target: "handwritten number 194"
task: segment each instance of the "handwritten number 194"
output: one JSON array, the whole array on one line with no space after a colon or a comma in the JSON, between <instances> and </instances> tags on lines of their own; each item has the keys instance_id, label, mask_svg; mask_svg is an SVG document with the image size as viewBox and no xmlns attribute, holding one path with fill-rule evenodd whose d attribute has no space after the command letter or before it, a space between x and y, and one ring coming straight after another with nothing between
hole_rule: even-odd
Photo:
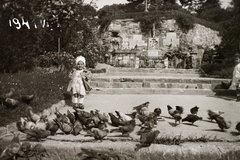
<instances>
[{"instance_id":1,"label":"handwritten number 194","mask_svg":"<svg viewBox=\"0 0 240 160\"><path fill-rule=\"evenodd\" d=\"M17 29L21 29L21 27L25 26L29 29L31 28L29 22L23 18L22 17L20 21L18 18L14 18L11 20L9 20L9 26L12 27L13 25L14 24L16 28ZM47 22L45 21L47 20L42 20L38 21L40 22L42 28L47 27L49 26ZM32 21L34 28L38 28L38 27L34 20Z\"/></svg>"}]
</instances>

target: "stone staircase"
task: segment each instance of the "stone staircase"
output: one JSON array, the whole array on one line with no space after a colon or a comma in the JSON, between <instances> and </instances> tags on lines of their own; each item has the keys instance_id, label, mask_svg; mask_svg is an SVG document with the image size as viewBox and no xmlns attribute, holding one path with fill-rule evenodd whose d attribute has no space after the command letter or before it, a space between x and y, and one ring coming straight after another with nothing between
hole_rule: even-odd
<instances>
[{"instance_id":1,"label":"stone staircase","mask_svg":"<svg viewBox=\"0 0 240 160\"><path fill-rule=\"evenodd\" d=\"M93 88L90 94L158 94L197 95L235 95L235 91L233 91L222 89L217 89L222 82L229 82L231 79L211 78L207 77L203 77L201 72L197 69L164 69L142 68L118 68L110 67L105 74L94 75L94 77L90 83Z\"/></svg>"}]
</instances>

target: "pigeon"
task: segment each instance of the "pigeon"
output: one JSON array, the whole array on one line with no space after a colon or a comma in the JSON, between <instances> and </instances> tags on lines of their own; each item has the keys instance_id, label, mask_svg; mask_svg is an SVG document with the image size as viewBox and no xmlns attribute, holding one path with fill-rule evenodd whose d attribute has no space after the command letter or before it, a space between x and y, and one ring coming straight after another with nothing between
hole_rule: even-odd
<instances>
[{"instance_id":1,"label":"pigeon","mask_svg":"<svg viewBox=\"0 0 240 160\"><path fill-rule=\"evenodd\" d=\"M19 138L19 133L17 132L18 133L13 132L14 136L10 143L2 152L0 156L0 159L16 159L15 157L19 150L20 150L21 146Z\"/></svg>"},{"instance_id":2,"label":"pigeon","mask_svg":"<svg viewBox=\"0 0 240 160\"><path fill-rule=\"evenodd\" d=\"M57 110L53 113L55 114L57 118L55 119L58 120L60 123L62 120L63 114L61 113Z\"/></svg>"},{"instance_id":3,"label":"pigeon","mask_svg":"<svg viewBox=\"0 0 240 160\"><path fill-rule=\"evenodd\" d=\"M120 125L120 121L122 121L112 113L108 113L110 117L112 127L113 126L118 127Z\"/></svg>"},{"instance_id":4,"label":"pigeon","mask_svg":"<svg viewBox=\"0 0 240 160\"><path fill-rule=\"evenodd\" d=\"M133 112L131 113L127 113L125 114L133 119L135 119L137 114L137 112Z\"/></svg>"},{"instance_id":5,"label":"pigeon","mask_svg":"<svg viewBox=\"0 0 240 160\"><path fill-rule=\"evenodd\" d=\"M30 106L29 105L26 109L28 112L28 116L31 121L36 123L36 122L40 120L41 117L39 117L41 116L33 112L33 108Z\"/></svg>"},{"instance_id":6,"label":"pigeon","mask_svg":"<svg viewBox=\"0 0 240 160\"><path fill-rule=\"evenodd\" d=\"M84 126L87 128L85 129L90 129L94 127L96 127L94 120L90 118L88 118L85 123Z\"/></svg>"},{"instance_id":7,"label":"pigeon","mask_svg":"<svg viewBox=\"0 0 240 160\"><path fill-rule=\"evenodd\" d=\"M239 121L236 125L235 129L239 132L240 132L240 123Z\"/></svg>"},{"instance_id":8,"label":"pigeon","mask_svg":"<svg viewBox=\"0 0 240 160\"><path fill-rule=\"evenodd\" d=\"M68 134L72 133L73 129L73 126L72 125L68 123L60 122L56 119L53 119L53 121L57 124L59 128L64 134Z\"/></svg>"},{"instance_id":9,"label":"pigeon","mask_svg":"<svg viewBox=\"0 0 240 160\"><path fill-rule=\"evenodd\" d=\"M20 160L21 158L30 159L30 157L33 157L33 152L31 151L32 149L32 145L28 142L23 142L19 151L17 154L18 157L21 157Z\"/></svg>"},{"instance_id":10,"label":"pigeon","mask_svg":"<svg viewBox=\"0 0 240 160\"><path fill-rule=\"evenodd\" d=\"M17 107L19 103L19 101L12 98L6 98L3 102L4 105L8 108L12 108L12 109Z\"/></svg>"},{"instance_id":11,"label":"pigeon","mask_svg":"<svg viewBox=\"0 0 240 160\"><path fill-rule=\"evenodd\" d=\"M142 111L147 111L148 109L148 105L149 107L150 102L146 102L137 106L133 107L133 110L136 110L138 114L142 114Z\"/></svg>"},{"instance_id":12,"label":"pigeon","mask_svg":"<svg viewBox=\"0 0 240 160\"><path fill-rule=\"evenodd\" d=\"M35 95L33 94L29 95L21 95L20 98L21 101L27 104L31 104L30 103L35 97Z\"/></svg>"},{"instance_id":13,"label":"pigeon","mask_svg":"<svg viewBox=\"0 0 240 160\"><path fill-rule=\"evenodd\" d=\"M72 122L72 125L75 121L75 115L68 110L67 111L67 116L71 124Z\"/></svg>"},{"instance_id":14,"label":"pigeon","mask_svg":"<svg viewBox=\"0 0 240 160\"><path fill-rule=\"evenodd\" d=\"M96 128L92 128L89 132L88 130L88 134L84 136L90 136L94 137L95 140L100 140L101 141L108 135L109 131L108 129L101 130L101 129Z\"/></svg>"},{"instance_id":15,"label":"pigeon","mask_svg":"<svg viewBox=\"0 0 240 160\"><path fill-rule=\"evenodd\" d=\"M27 133L27 139L35 139L39 141L39 143L42 139L46 138L51 135L51 132L48 130L37 129L33 128L35 129L26 129L23 131L26 135Z\"/></svg>"},{"instance_id":16,"label":"pigeon","mask_svg":"<svg viewBox=\"0 0 240 160\"><path fill-rule=\"evenodd\" d=\"M107 128L107 126L106 122L101 120L102 121L99 121L96 127L103 130L103 129Z\"/></svg>"},{"instance_id":17,"label":"pigeon","mask_svg":"<svg viewBox=\"0 0 240 160\"><path fill-rule=\"evenodd\" d=\"M154 116L149 116L141 115L137 115L138 120L139 119L142 124L143 124L147 121L153 121L155 125L156 123L157 125L157 118Z\"/></svg>"},{"instance_id":18,"label":"pigeon","mask_svg":"<svg viewBox=\"0 0 240 160\"><path fill-rule=\"evenodd\" d=\"M95 120L94 121L95 126L97 126L100 120L97 114L92 110L90 111L91 117L91 119Z\"/></svg>"},{"instance_id":19,"label":"pigeon","mask_svg":"<svg viewBox=\"0 0 240 160\"><path fill-rule=\"evenodd\" d=\"M46 130L49 130L51 133L51 135L55 135L59 128L58 124L56 122L52 121L49 120L47 124Z\"/></svg>"},{"instance_id":20,"label":"pigeon","mask_svg":"<svg viewBox=\"0 0 240 160\"><path fill-rule=\"evenodd\" d=\"M202 120L202 117L200 117L194 114L188 114L184 119L183 117L182 122L186 121L191 123L192 124L197 121L200 120Z\"/></svg>"},{"instance_id":21,"label":"pigeon","mask_svg":"<svg viewBox=\"0 0 240 160\"><path fill-rule=\"evenodd\" d=\"M149 147L155 140L159 134L161 132L158 130L154 130L156 131L151 131L142 133L140 137L140 144L137 144L135 150L136 151L138 151L140 148L145 147Z\"/></svg>"},{"instance_id":22,"label":"pigeon","mask_svg":"<svg viewBox=\"0 0 240 160\"><path fill-rule=\"evenodd\" d=\"M171 117L173 117L177 111L173 109L170 105L167 105L167 107L169 115L171 115Z\"/></svg>"},{"instance_id":23,"label":"pigeon","mask_svg":"<svg viewBox=\"0 0 240 160\"><path fill-rule=\"evenodd\" d=\"M220 111L218 113L211 110L207 110L208 112L209 119L212 121L213 120L217 117L222 115L223 114L225 113Z\"/></svg>"},{"instance_id":24,"label":"pigeon","mask_svg":"<svg viewBox=\"0 0 240 160\"><path fill-rule=\"evenodd\" d=\"M215 119L219 127L223 132L224 130L225 129L229 129L231 126L231 121L227 121L221 116L216 116Z\"/></svg>"},{"instance_id":25,"label":"pigeon","mask_svg":"<svg viewBox=\"0 0 240 160\"><path fill-rule=\"evenodd\" d=\"M81 148L81 152L77 154L80 159L83 160L104 160L111 159L110 155L109 157L109 152L107 151L100 151L91 149Z\"/></svg>"},{"instance_id":26,"label":"pigeon","mask_svg":"<svg viewBox=\"0 0 240 160\"><path fill-rule=\"evenodd\" d=\"M30 121L25 117L19 117L21 118L17 121L16 125L19 131L23 132L24 129L31 129L35 128L35 124L36 125L34 122Z\"/></svg>"},{"instance_id":27,"label":"pigeon","mask_svg":"<svg viewBox=\"0 0 240 160\"><path fill-rule=\"evenodd\" d=\"M155 108L154 111L155 114L156 112L156 116L160 116L162 111L161 112L161 108Z\"/></svg>"},{"instance_id":28,"label":"pigeon","mask_svg":"<svg viewBox=\"0 0 240 160\"><path fill-rule=\"evenodd\" d=\"M176 113L173 115L174 121L175 119L175 124L177 124L177 121L179 125L181 123L179 122L183 119L182 118L180 113Z\"/></svg>"},{"instance_id":29,"label":"pigeon","mask_svg":"<svg viewBox=\"0 0 240 160\"><path fill-rule=\"evenodd\" d=\"M45 159L50 159L50 156L47 151L42 145L42 144L39 143L35 145L32 149L33 154L35 158L36 159L40 160Z\"/></svg>"},{"instance_id":30,"label":"pigeon","mask_svg":"<svg viewBox=\"0 0 240 160\"><path fill-rule=\"evenodd\" d=\"M132 120L132 118L124 113L123 113L119 111L115 111L115 112L119 118L123 121L128 121Z\"/></svg>"},{"instance_id":31,"label":"pigeon","mask_svg":"<svg viewBox=\"0 0 240 160\"><path fill-rule=\"evenodd\" d=\"M133 132L134 129L136 125L136 121L134 119L130 121L130 123L123 126L121 126L115 129L111 129L110 133L115 132L121 132L123 136L129 136L130 133Z\"/></svg>"},{"instance_id":32,"label":"pigeon","mask_svg":"<svg viewBox=\"0 0 240 160\"><path fill-rule=\"evenodd\" d=\"M68 117L66 113L65 112L62 116L61 121L63 123L70 123L70 119Z\"/></svg>"},{"instance_id":33,"label":"pigeon","mask_svg":"<svg viewBox=\"0 0 240 160\"><path fill-rule=\"evenodd\" d=\"M180 114L182 114L184 110L185 109L181 106L176 106L176 111Z\"/></svg>"},{"instance_id":34,"label":"pigeon","mask_svg":"<svg viewBox=\"0 0 240 160\"><path fill-rule=\"evenodd\" d=\"M76 136L77 135L83 130L83 126L79 120L75 120L75 122L73 124L73 133L72 134Z\"/></svg>"},{"instance_id":35,"label":"pigeon","mask_svg":"<svg viewBox=\"0 0 240 160\"><path fill-rule=\"evenodd\" d=\"M100 110L97 110L97 108L95 114L97 115L100 120L101 121L108 122L109 118L109 116L105 113L100 113Z\"/></svg>"},{"instance_id":36,"label":"pigeon","mask_svg":"<svg viewBox=\"0 0 240 160\"><path fill-rule=\"evenodd\" d=\"M4 102L3 101L7 98L11 98L14 94L15 90L14 88L10 88L10 91L7 93L3 93L5 94L0 95L0 101Z\"/></svg>"},{"instance_id":37,"label":"pigeon","mask_svg":"<svg viewBox=\"0 0 240 160\"><path fill-rule=\"evenodd\" d=\"M197 114L198 112L199 107L196 106L190 109L191 114Z\"/></svg>"}]
</instances>

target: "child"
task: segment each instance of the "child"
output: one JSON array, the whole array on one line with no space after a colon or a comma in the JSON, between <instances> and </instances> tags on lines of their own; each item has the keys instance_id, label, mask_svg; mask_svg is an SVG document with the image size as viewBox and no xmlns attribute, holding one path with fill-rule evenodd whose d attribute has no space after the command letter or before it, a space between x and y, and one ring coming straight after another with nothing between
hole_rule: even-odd
<instances>
[{"instance_id":1,"label":"child","mask_svg":"<svg viewBox=\"0 0 240 160\"><path fill-rule=\"evenodd\" d=\"M84 57L82 56L78 56L76 59L76 65L74 69L70 72L69 76L71 79L68 86L67 90L68 92L72 92L72 103L74 103L76 108L84 109L83 100L84 102L84 97L86 94L86 90L87 92L91 90L91 88L88 84L87 81L89 81L91 77L91 72L87 70L86 71L85 65L86 67L86 61ZM87 84L89 86L84 86Z\"/></svg>"},{"instance_id":2,"label":"child","mask_svg":"<svg viewBox=\"0 0 240 160\"><path fill-rule=\"evenodd\" d=\"M239 87L240 83L240 55L238 52L235 56L235 62L236 66L234 68L232 80L231 87L230 85L229 89L234 90L236 89L237 99L237 101L240 101L240 85Z\"/></svg>"}]
</instances>

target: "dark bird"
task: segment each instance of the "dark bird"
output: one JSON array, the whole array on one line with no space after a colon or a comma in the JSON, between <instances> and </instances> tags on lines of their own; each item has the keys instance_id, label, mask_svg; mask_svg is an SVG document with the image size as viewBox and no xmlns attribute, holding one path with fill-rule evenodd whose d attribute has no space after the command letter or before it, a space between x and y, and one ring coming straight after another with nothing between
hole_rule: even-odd
<instances>
[{"instance_id":1,"label":"dark bird","mask_svg":"<svg viewBox=\"0 0 240 160\"><path fill-rule=\"evenodd\" d=\"M106 128L107 128L107 126L106 122L101 120L102 121L99 121L96 127L102 130Z\"/></svg>"},{"instance_id":2,"label":"dark bird","mask_svg":"<svg viewBox=\"0 0 240 160\"><path fill-rule=\"evenodd\" d=\"M197 114L199 109L200 108L196 106L190 109L191 114Z\"/></svg>"},{"instance_id":3,"label":"dark bird","mask_svg":"<svg viewBox=\"0 0 240 160\"><path fill-rule=\"evenodd\" d=\"M32 145L28 142L23 142L21 145L21 147L16 156L18 160L19 159L31 159L29 158L34 156L34 155L32 151Z\"/></svg>"},{"instance_id":4,"label":"dark bird","mask_svg":"<svg viewBox=\"0 0 240 160\"><path fill-rule=\"evenodd\" d=\"M53 113L56 115L56 119L60 122L62 121L63 114L61 113L57 110Z\"/></svg>"},{"instance_id":5,"label":"dark bird","mask_svg":"<svg viewBox=\"0 0 240 160\"><path fill-rule=\"evenodd\" d=\"M33 108L30 106L29 105L26 109L28 112L28 117L31 121L36 123L36 122L40 120L41 116L33 112Z\"/></svg>"},{"instance_id":6,"label":"dark bird","mask_svg":"<svg viewBox=\"0 0 240 160\"><path fill-rule=\"evenodd\" d=\"M91 130L87 132L88 134L84 136L89 136L94 137L95 140L100 140L101 141L108 135L109 131L108 129L101 130L101 129L96 128L92 128Z\"/></svg>"},{"instance_id":7,"label":"dark bird","mask_svg":"<svg viewBox=\"0 0 240 160\"><path fill-rule=\"evenodd\" d=\"M156 125L157 123L157 118L153 116L154 117L142 115L137 115L137 117L143 125L146 121L153 121Z\"/></svg>"},{"instance_id":8,"label":"dark bird","mask_svg":"<svg viewBox=\"0 0 240 160\"><path fill-rule=\"evenodd\" d=\"M59 126L56 122L52 121L49 120L47 124L47 125L46 129L50 131L51 133L51 135L55 135L59 128Z\"/></svg>"},{"instance_id":9,"label":"dark bird","mask_svg":"<svg viewBox=\"0 0 240 160\"><path fill-rule=\"evenodd\" d=\"M123 126L121 126L115 129L111 129L110 133L115 132L121 132L123 136L129 136L130 133L133 132L134 129L136 125L136 121L134 119L130 121L130 123Z\"/></svg>"},{"instance_id":10,"label":"dark bird","mask_svg":"<svg viewBox=\"0 0 240 160\"><path fill-rule=\"evenodd\" d=\"M60 122L56 119L53 119L53 121L57 124L59 128L64 134L68 134L72 133L73 129L73 126L72 125L68 123Z\"/></svg>"},{"instance_id":11,"label":"dark bird","mask_svg":"<svg viewBox=\"0 0 240 160\"><path fill-rule=\"evenodd\" d=\"M70 121L71 124L72 122L72 125L75 121L75 115L68 110L67 111L67 116Z\"/></svg>"},{"instance_id":12,"label":"dark bird","mask_svg":"<svg viewBox=\"0 0 240 160\"><path fill-rule=\"evenodd\" d=\"M8 108L16 108L18 106L19 102L18 100L11 98L6 98L3 102L4 105Z\"/></svg>"},{"instance_id":13,"label":"dark bird","mask_svg":"<svg viewBox=\"0 0 240 160\"><path fill-rule=\"evenodd\" d=\"M108 122L109 118L109 116L105 113L101 113L99 109L98 111L96 108L96 114L100 120L101 121Z\"/></svg>"},{"instance_id":14,"label":"dark bird","mask_svg":"<svg viewBox=\"0 0 240 160\"><path fill-rule=\"evenodd\" d=\"M79 120L76 120L73 124L73 133L72 134L76 136L77 135L83 130L83 126Z\"/></svg>"},{"instance_id":15,"label":"dark bird","mask_svg":"<svg viewBox=\"0 0 240 160\"><path fill-rule=\"evenodd\" d=\"M47 151L42 145L42 144L39 143L35 145L32 149L33 157L34 155L35 159L39 160L46 159L50 159L50 156Z\"/></svg>"},{"instance_id":16,"label":"dark bird","mask_svg":"<svg viewBox=\"0 0 240 160\"><path fill-rule=\"evenodd\" d=\"M135 149L137 152L140 148L144 147L148 147L154 142L158 135L159 135L160 131L156 130L155 131L151 131L142 133L140 137L140 144L137 144Z\"/></svg>"},{"instance_id":17,"label":"dark bird","mask_svg":"<svg viewBox=\"0 0 240 160\"><path fill-rule=\"evenodd\" d=\"M183 117L182 122L186 121L191 123L192 124L197 121L200 120L202 120L202 117L200 117L194 114L188 114L184 119Z\"/></svg>"},{"instance_id":18,"label":"dark bird","mask_svg":"<svg viewBox=\"0 0 240 160\"><path fill-rule=\"evenodd\" d=\"M216 119L216 117L220 116L225 113L220 111L218 113L211 110L207 110L209 118L207 118L211 120L211 121Z\"/></svg>"},{"instance_id":19,"label":"dark bird","mask_svg":"<svg viewBox=\"0 0 240 160\"><path fill-rule=\"evenodd\" d=\"M133 119L135 119L137 114L137 112L133 112L131 113L127 113L125 114Z\"/></svg>"},{"instance_id":20,"label":"dark bird","mask_svg":"<svg viewBox=\"0 0 240 160\"><path fill-rule=\"evenodd\" d=\"M10 143L2 152L0 156L0 158L1 160L4 159L15 159L16 154L17 154L21 147L20 141L19 138L19 134L18 132L16 133L13 132L14 136Z\"/></svg>"},{"instance_id":21,"label":"dark bird","mask_svg":"<svg viewBox=\"0 0 240 160\"><path fill-rule=\"evenodd\" d=\"M27 139L35 139L39 141L39 143L42 139L46 138L51 135L51 132L48 130L37 129L33 128L35 129L26 129L23 131L26 135L27 133Z\"/></svg>"},{"instance_id":22,"label":"dark bird","mask_svg":"<svg viewBox=\"0 0 240 160\"><path fill-rule=\"evenodd\" d=\"M109 156L109 152L107 151L101 151L90 149L81 148L81 152L77 154L78 156L81 160L108 160L109 158L109 160L112 158Z\"/></svg>"},{"instance_id":23,"label":"dark bird","mask_svg":"<svg viewBox=\"0 0 240 160\"><path fill-rule=\"evenodd\" d=\"M239 133L240 131L240 122L238 122L235 128Z\"/></svg>"},{"instance_id":24,"label":"dark bird","mask_svg":"<svg viewBox=\"0 0 240 160\"><path fill-rule=\"evenodd\" d=\"M85 129L90 129L94 127L96 127L94 120L90 118L88 118L85 123L84 126L87 128Z\"/></svg>"},{"instance_id":25,"label":"dark bird","mask_svg":"<svg viewBox=\"0 0 240 160\"><path fill-rule=\"evenodd\" d=\"M182 114L184 110L185 109L181 106L176 106L176 111L180 114Z\"/></svg>"},{"instance_id":26,"label":"dark bird","mask_svg":"<svg viewBox=\"0 0 240 160\"><path fill-rule=\"evenodd\" d=\"M161 109L162 108L155 108L154 111L155 114L156 112L156 116L160 116L162 112Z\"/></svg>"},{"instance_id":27,"label":"dark bird","mask_svg":"<svg viewBox=\"0 0 240 160\"><path fill-rule=\"evenodd\" d=\"M133 110L135 110L139 113L137 114L141 114L142 111L147 111L148 109L148 105L149 107L150 102L146 102L137 106L133 107Z\"/></svg>"},{"instance_id":28,"label":"dark bird","mask_svg":"<svg viewBox=\"0 0 240 160\"><path fill-rule=\"evenodd\" d=\"M68 117L66 113L65 112L62 116L61 122L66 123L70 123L70 119Z\"/></svg>"},{"instance_id":29,"label":"dark bird","mask_svg":"<svg viewBox=\"0 0 240 160\"><path fill-rule=\"evenodd\" d=\"M91 116L91 119L93 119L95 124L95 126L97 126L100 120L97 113L95 111L91 110L90 112Z\"/></svg>"},{"instance_id":30,"label":"dark bird","mask_svg":"<svg viewBox=\"0 0 240 160\"><path fill-rule=\"evenodd\" d=\"M167 107L169 115L171 115L172 118L176 113L176 109L175 111L170 105L167 105Z\"/></svg>"},{"instance_id":31,"label":"dark bird","mask_svg":"<svg viewBox=\"0 0 240 160\"><path fill-rule=\"evenodd\" d=\"M122 121L112 113L108 113L110 117L112 127L113 126L118 127L120 125L120 121Z\"/></svg>"},{"instance_id":32,"label":"dark bird","mask_svg":"<svg viewBox=\"0 0 240 160\"><path fill-rule=\"evenodd\" d=\"M14 94L15 90L14 88L10 88L10 91L7 93L1 94L0 97L0 101L4 102L3 101L7 98L11 98Z\"/></svg>"},{"instance_id":33,"label":"dark bird","mask_svg":"<svg viewBox=\"0 0 240 160\"><path fill-rule=\"evenodd\" d=\"M33 94L29 95L21 95L20 98L21 101L27 104L31 104L30 103L35 97L35 95Z\"/></svg>"},{"instance_id":34,"label":"dark bird","mask_svg":"<svg viewBox=\"0 0 240 160\"><path fill-rule=\"evenodd\" d=\"M175 119L175 124L177 124L177 121L179 125L181 123L179 122L183 119L182 118L180 113L176 113L173 115L174 121Z\"/></svg>"},{"instance_id":35,"label":"dark bird","mask_svg":"<svg viewBox=\"0 0 240 160\"><path fill-rule=\"evenodd\" d=\"M145 121L145 123L141 125L141 127L139 131L137 131L137 135L141 135L142 133L152 131L152 130L154 127L154 121L150 120L151 121Z\"/></svg>"},{"instance_id":36,"label":"dark bird","mask_svg":"<svg viewBox=\"0 0 240 160\"><path fill-rule=\"evenodd\" d=\"M118 117L119 118L123 121L128 121L132 120L132 118L124 113L116 110L115 112Z\"/></svg>"},{"instance_id":37,"label":"dark bird","mask_svg":"<svg viewBox=\"0 0 240 160\"><path fill-rule=\"evenodd\" d=\"M229 129L231 126L231 121L227 121L221 116L216 116L215 119L220 129L223 131L226 129Z\"/></svg>"}]
</instances>

